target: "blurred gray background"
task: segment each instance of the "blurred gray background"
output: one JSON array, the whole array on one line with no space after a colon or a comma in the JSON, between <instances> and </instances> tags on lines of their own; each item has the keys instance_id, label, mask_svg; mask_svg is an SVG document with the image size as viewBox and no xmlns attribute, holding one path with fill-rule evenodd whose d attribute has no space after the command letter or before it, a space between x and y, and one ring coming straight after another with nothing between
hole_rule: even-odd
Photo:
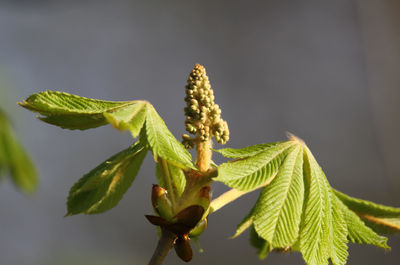
<instances>
[{"instance_id":1,"label":"blurred gray background","mask_svg":"<svg viewBox=\"0 0 400 265\"><path fill-rule=\"evenodd\" d=\"M128 133L122 134L109 126L87 131L68 131L37 121L33 114L16 106L15 102L23 100L32 93L48 89L64 91L88 97L115 100L146 99L153 103L177 138L184 132L184 87L188 74L195 63L206 65L216 96L216 101L223 109L223 118L229 122L232 137L229 146L237 147L285 139L285 132L290 131L307 142L334 187L351 195L386 204L400 206L400 125L399 121L400 107L400 2L395 0L321 0L299 1L280 0L258 1L130 1L126 0L102 1L0 1L0 105L12 116L15 129L37 165L41 177L39 191L29 198L16 191L8 180L0 183L0 265L57 265L104 264L113 265L146 264L154 249L157 237L154 227L148 224L143 215L152 212L149 197L151 186L155 181L153 160L149 154L135 182L117 207L103 215L63 217L68 190L80 177L113 154L128 146L132 141ZM305 264L299 254L271 254L266 261L260 261L248 243L247 234L233 240L228 239L256 199L257 194L251 194L222 209L209 219L209 228L201 239L205 253L195 253L193 264ZM393 250L388 252L369 246L350 245L348 264L400 264L400 236L392 236L389 241ZM164 264L184 264L171 254ZM221 185L213 187L215 197L226 189Z\"/></svg>"}]
</instances>

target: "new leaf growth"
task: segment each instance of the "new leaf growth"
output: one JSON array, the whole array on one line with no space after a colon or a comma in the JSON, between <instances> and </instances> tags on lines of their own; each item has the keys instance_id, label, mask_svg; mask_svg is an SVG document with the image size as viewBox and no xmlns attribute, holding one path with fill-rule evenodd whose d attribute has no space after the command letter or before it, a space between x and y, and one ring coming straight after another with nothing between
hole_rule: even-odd
<instances>
[{"instance_id":1,"label":"new leaf growth","mask_svg":"<svg viewBox=\"0 0 400 265\"><path fill-rule=\"evenodd\" d=\"M373 245L387 249L386 238L377 233L395 234L400 231L400 209L381 205L348 196L332 188L318 163L304 142L291 134L288 141L254 145L238 149L228 148L216 150L211 149L213 136L219 144L225 144L229 139L228 125L221 117L220 107L214 103L214 94L204 67L197 63L189 76L186 87L185 128L192 136L184 134L182 143L176 140L152 105L148 101L139 100L115 102L85 98L60 92L47 91L31 95L20 105L39 114L42 121L67 129L77 129L84 130L110 124L120 131L129 130L134 138L140 137L133 145L111 157L84 176L71 188L67 203L68 215L83 213L88 214L99 213L109 210L117 205L137 175L147 151L151 151L156 165L156 178L158 183L151 187L151 199L155 215L145 215L150 223L159 227L161 231L159 243L149 264L154 265L162 263L170 249L174 248L177 255L185 262L191 261L193 255L190 240L197 241L208 225L208 216L243 195L261 189L260 195L255 204L237 228L235 237L250 229L250 243L256 248L260 258L264 258L272 251L282 252L299 251L308 265L334 264L341 265L346 263L348 255L347 248L348 242ZM215 181L222 182L232 189L211 201L211 184ZM211 166L211 159L213 150L232 160L220 165ZM196 148L197 154L194 162L186 149Z\"/></svg>"}]
</instances>

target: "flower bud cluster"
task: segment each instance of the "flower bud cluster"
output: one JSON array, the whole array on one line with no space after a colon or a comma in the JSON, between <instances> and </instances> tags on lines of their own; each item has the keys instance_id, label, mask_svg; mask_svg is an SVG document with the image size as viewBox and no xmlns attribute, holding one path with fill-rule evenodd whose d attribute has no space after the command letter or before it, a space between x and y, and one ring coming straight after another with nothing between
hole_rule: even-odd
<instances>
[{"instance_id":1,"label":"flower bud cluster","mask_svg":"<svg viewBox=\"0 0 400 265\"><path fill-rule=\"evenodd\" d=\"M185 110L186 122L185 120L186 130L190 133L196 135L196 133L201 141L206 141L210 139L214 136L219 144L225 144L229 139L229 131L227 122L221 118L221 110L218 105L214 103L214 96L205 68L197 63L189 76L186 87L186 95L185 100L187 104L184 110ZM186 148L193 148L194 144L194 140L188 135L184 133L182 141Z\"/></svg>"}]
</instances>

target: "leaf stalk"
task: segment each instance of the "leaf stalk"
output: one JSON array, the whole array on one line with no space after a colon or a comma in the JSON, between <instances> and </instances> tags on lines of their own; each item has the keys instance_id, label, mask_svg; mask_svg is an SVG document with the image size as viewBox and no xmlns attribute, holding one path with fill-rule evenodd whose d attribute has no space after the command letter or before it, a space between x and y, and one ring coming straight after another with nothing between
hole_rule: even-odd
<instances>
[{"instance_id":1,"label":"leaf stalk","mask_svg":"<svg viewBox=\"0 0 400 265\"><path fill-rule=\"evenodd\" d=\"M235 189L230 189L230 190L224 193L215 199L210 203L210 207L209 214L216 212L216 211L233 201L244 195L253 191L255 190L246 191L242 191Z\"/></svg>"}]
</instances>

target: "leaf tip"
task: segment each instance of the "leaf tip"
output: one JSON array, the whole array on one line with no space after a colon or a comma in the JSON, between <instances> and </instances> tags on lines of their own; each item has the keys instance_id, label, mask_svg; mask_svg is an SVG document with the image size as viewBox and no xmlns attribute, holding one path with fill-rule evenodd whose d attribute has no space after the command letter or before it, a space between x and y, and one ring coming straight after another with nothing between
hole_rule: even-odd
<instances>
[{"instance_id":1,"label":"leaf tip","mask_svg":"<svg viewBox=\"0 0 400 265\"><path fill-rule=\"evenodd\" d=\"M67 212L63 217L65 218L73 215L71 212Z\"/></svg>"},{"instance_id":2,"label":"leaf tip","mask_svg":"<svg viewBox=\"0 0 400 265\"><path fill-rule=\"evenodd\" d=\"M289 140L297 143L301 145L305 145L305 142L300 138L289 132L286 132L286 135Z\"/></svg>"},{"instance_id":3,"label":"leaf tip","mask_svg":"<svg viewBox=\"0 0 400 265\"><path fill-rule=\"evenodd\" d=\"M28 103L25 99L24 101L18 102L16 102L16 104L26 109L29 109L30 106L29 101Z\"/></svg>"},{"instance_id":4,"label":"leaf tip","mask_svg":"<svg viewBox=\"0 0 400 265\"><path fill-rule=\"evenodd\" d=\"M238 236L242 234L238 232L237 231L234 235L229 237L228 239L234 239L238 237Z\"/></svg>"}]
</instances>

